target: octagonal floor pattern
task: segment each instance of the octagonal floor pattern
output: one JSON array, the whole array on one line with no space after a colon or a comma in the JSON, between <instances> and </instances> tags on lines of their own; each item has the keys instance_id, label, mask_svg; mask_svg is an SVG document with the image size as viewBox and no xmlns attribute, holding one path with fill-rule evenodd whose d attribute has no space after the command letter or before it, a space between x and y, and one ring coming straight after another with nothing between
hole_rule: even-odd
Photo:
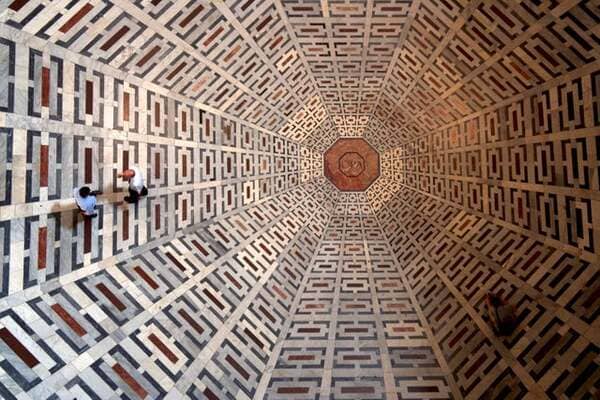
<instances>
[{"instance_id":1,"label":"octagonal floor pattern","mask_svg":"<svg viewBox=\"0 0 600 400\"><path fill-rule=\"evenodd\" d=\"M336 141L324 154L324 174L337 188L343 191L364 191L378 178L380 173L379 154L368 142L361 138L344 138Z\"/></svg>"}]
</instances>

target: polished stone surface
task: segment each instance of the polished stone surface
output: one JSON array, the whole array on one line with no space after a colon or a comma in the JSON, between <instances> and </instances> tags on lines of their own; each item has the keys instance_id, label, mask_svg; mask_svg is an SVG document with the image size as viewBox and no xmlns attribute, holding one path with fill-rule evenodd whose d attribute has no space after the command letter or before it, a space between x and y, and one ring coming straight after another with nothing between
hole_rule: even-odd
<instances>
[{"instance_id":1,"label":"polished stone surface","mask_svg":"<svg viewBox=\"0 0 600 400\"><path fill-rule=\"evenodd\" d=\"M571 1L390 0L310 1L0 0L0 398L9 400L160 399L394 400L399 399L587 399L600 397L600 44L598 37L599 0ZM323 175L323 154L338 138L363 137L380 152L381 176L364 192L340 192ZM512 335L499 337L493 333L484 300L490 291L515 306L518 323ZM102 189L97 219L84 221L77 216L71 194L81 183ZM123 203L127 184L115 174L135 164L143 169L150 194L136 205ZM369 167L365 155L351 149L341 154L335 166L344 180L359 179Z\"/></svg>"},{"instance_id":2,"label":"polished stone surface","mask_svg":"<svg viewBox=\"0 0 600 400\"><path fill-rule=\"evenodd\" d=\"M337 188L343 191L364 191L380 176L380 169L379 154L365 139L355 138L344 138L336 141L324 154L324 174Z\"/></svg>"}]
</instances>

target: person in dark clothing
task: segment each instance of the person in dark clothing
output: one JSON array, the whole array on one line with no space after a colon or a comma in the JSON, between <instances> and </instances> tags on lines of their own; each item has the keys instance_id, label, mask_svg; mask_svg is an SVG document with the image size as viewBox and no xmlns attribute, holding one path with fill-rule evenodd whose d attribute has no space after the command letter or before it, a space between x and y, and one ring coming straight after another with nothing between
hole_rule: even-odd
<instances>
[{"instance_id":1,"label":"person in dark clothing","mask_svg":"<svg viewBox=\"0 0 600 400\"><path fill-rule=\"evenodd\" d=\"M131 204L133 203L137 203L140 197L148 195L148 190L144 185L144 181L141 169L134 165L131 169L128 169L117 175L119 177L124 177L128 179L129 183L129 195L124 198L125 201Z\"/></svg>"},{"instance_id":2,"label":"person in dark clothing","mask_svg":"<svg viewBox=\"0 0 600 400\"><path fill-rule=\"evenodd\" d=\"M143 187L139 192L130 188L128 189L129 191L129 195L124 198L125 201L131 204L136 203L138 202L140 197L146 196L148 193L147 187Z\"/></svg>"}]
</instances>

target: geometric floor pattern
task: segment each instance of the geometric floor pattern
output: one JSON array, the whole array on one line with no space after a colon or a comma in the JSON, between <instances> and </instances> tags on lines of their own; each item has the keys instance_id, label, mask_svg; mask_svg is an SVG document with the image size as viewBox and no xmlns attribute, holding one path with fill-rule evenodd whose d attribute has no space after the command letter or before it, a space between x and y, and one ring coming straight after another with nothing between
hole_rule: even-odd
<instances>
[{"instance_id":1,"label":"geometric floor pattern","mask_svg":"<svg viewBox=\"0 0 600 400\"><path fill-rule=\"evenodd\" d=\"M386 187L385 183L379 181L368 195L396 256L404 266L403 270L421 308L432 334L450 368L458 397L471 398L592 398L598 395L598 383L600 368L598 284L596 266L512 229L478 216L468 214L459 206L407 188L396 192L377 193L377 184ZM490 292L497 294L515 306L518 324L512 335L499 337L492 332L484 297Z\"/></svg>"},{"instance_id":2,"label":"geometric floor pattern","mask_svg":"<svg viewBox=\"0 0 600 400\"><path fill-rule=\"evenodd\" d=\"M440 349L434 349L421 319L423 315L414 302L414 297L402 278L401 266L394 258L377 220L363 194L340 194L331 214L322 238L303 277L302 284L294 301L292 314L278 344L278 357L272 359L273 369L264 398L281 399L313 399L320 398L343 399L373 399L410 398L416 395L426 398L448 398L450 391L446 377L448 370L441 367L436 355Z\"/></svg>"},{"instance_id":3,"label":"geometric floor pattern","mask_svg":"<svg viewBox=\"0 0 600 400\"><path fill-rule=\"evenodd\" d=\"M334 199L319 185L307 185L284 193L221 218L131 258L4 311L1 315L2 377L0 388L3 398L60 399L112 398L116 396L131 398L253 398L277 340L286 322L306 265L324 230ZM303 243L313 243L312 249Z\"/></svg>"},{"instance_id":4,"label":"geometric floor pattern","mask_svg":"<svg viewBox=\"0 0 600 400\"><path fill-rule=\"evenodd\" d=\"M383 0L321 1L0 0L0 398L25 400L52 399L415 399L600 399L600 61L600 1ZM324 177L324 152L341 136L362 136L380 152L380 174L366 192L342 193ZM491 291L515 307L517 324L510 336L493 333L484 299ZM83 185L102 190L95 219L83 219L76 211L72 189ZM116 174L135 165L141 168L149 194L134 205L124 202L128 184ZM355 176L362 164L353 155L343 168Z\"/></svg>"},{"instance_id":5,"label":"geometric floor pattern","mask_svg":"<svg viewBox=\"0 0 600 400\"><path fill-rule=\"evenodd\" d=\"M2 329L2 394L4 398L59 399L111 398L115 395L130 398L222 398L241 399L264 398L389 398L398 393L404 398L418 392L432 398L448 398L447 367L442 368L436 356L440 354L428 335L410 289L403 284L402 275L364 195L339 194L323 179L318 183L304 185L228 215L143 252L130 259L74 281L1 313Z\"/></svg>"},{"instance_id":6,"label":"geometric floor pattern","mask_svg":"<svg viewBox=\"0 0 600 400\"><path fill-rule=\"evenodd\" d=\"M458 208L430 201L408 191L399 192L382 205L365 194L340 193L324 177L215 219L97 272L93 272L1 312L1 396L8 399L164 398L296 399L485 398L551 398L560 393L567 398L594 396L598 362L597 335L585 326L595 320L594 293L592 288L562 305L543 282L562 280L570 260L534 242L524 243L541 254L539 267L554 275L527 286L518 283L526 270L517 247L507 272L495 265L506 255L489 251L483 254L465 234L467 226L456 227L462 215ZM502 340L491 333L481 298L492 287L518 306L520 329ZM480 264L457 272L456 262ZM436 249L445 245L444 256ZM433 234L437 240L424 239ZM509 249L501 243L496 248Z\"/></svg>"},{"instance_id":7,"label":"geometric floor pattern","mask_svg":"<svg viewBox=\"0 0 600 400\"><path fill-rule=\"evenodd\" d=\"M340 191L364 191L380 176L379 153L364 140L356 138L347 138L336 141L323 155L324 174Z\"/></svg>"},{"instance_id":8,"label":"geometric floor pattern","mask_svg":"<svg viewBox=\"0 0 600 400\"><path fill-rule=\"evenodd\" d=\"M382 206L365 195L339 193L323 177L213 220L123 261L6 309L0 314L2 349L0 392L4 398L47 399L125 398L264 399L515 398L538 398L561 393L568 398L594 396L598 362L597 335L581 324L595 321L594 294L592 288L557 310L553 293L537 285L518 287L521 270L510 268L506 274L495 266L505 255L487 251L485 257L466 240L454 221L462 216L459 209L425 201L425 197L402 191ZM501 340L491 334L480 299L491 286L519 305L522 329ZM544 255L549 272L570 261L563 256ZM455 274L456 259L467 263L471 256L484 264ZM437 247L463 242L461 251L447 249L442 258ZM438 239L431 241L419 230L437 232ZM543 254L549 253L541 244L529 243ZM420 213L429 213L430 224L420 221ZM535 294L536 287L548 296L545 301ZM581 322L564 316L571 311ZM514 268L524 267L516 257ZM566 273L558 270L554 282Z\"/></svg>"}]
</instances>

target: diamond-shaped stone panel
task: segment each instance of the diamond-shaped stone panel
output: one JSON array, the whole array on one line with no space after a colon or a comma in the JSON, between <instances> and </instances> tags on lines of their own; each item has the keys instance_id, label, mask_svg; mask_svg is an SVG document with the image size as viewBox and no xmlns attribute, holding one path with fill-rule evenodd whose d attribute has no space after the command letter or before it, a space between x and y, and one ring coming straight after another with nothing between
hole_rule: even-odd
<instances>
[{"instance_id":1,"label":"diamond-shaped stone panel","mask_svg":"<svg viewBox=\"0 0 600 400\"><path fill-rule=\"evenodd\" d=\"M368 144L364 139L356 138L347 138L336 141L324 154L324 175L339 189L345 191L365 191L379 176L379 155L375 149Z\"/></svg>"}]
</instances>

